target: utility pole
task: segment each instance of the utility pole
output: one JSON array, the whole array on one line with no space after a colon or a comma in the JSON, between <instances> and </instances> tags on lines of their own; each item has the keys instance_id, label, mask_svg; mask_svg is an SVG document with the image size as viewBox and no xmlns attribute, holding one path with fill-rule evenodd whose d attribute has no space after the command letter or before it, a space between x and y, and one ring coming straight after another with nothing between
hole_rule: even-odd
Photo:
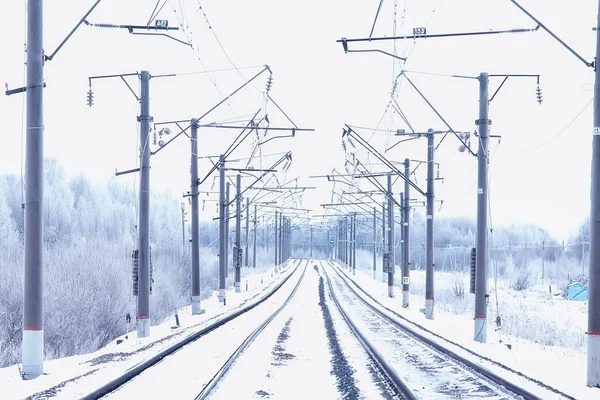
<instances>
[{"instance_id":1,"label":"utility pole","mask_svg":"<svg viewBox=\"0 0 600 400\"><path fill-rule=\"evenodd\" d=\"M390 197L388 199L388 230L389 234L388 239L388 263L389 261L388 270L388 296L393 299L394 295L394 271L395 265L394 242L394 213L393 202L391 198L392 194L392 178L391 174L387 174L387 179L388 193Z\"/></svg>"},{"instance_id":2,"label":"utility pole","mask_svg":"<svg viewBox=\"0 0 600 400\"><path fill-rule=\"evenodd\" d=\"M290 259L291 236L290 221L289 217L285 217L285 228L286 226L285 233L285 260L286 262Z\"/></svg>"},{"instance_id":3,"label":"utility pole","mask_svg":"<svg viewBox=\"0 0 600 400\"><path fill-rule=\"evenodd\" d=\"M387 219L385 204L386 206L386 202L385 199L382 203L382 262L382 278L385 274L384 273L385 266L384 268L385 260L385 254L387 251L386 238L387 234L386 227L386 217Z\"/></svg>"},{"instance_id":4,"label":"utility pole","mask_svg":"<svg viewBox=\"0 0 600 400\"><path fill-rule=\"evenodd\" d=\"M140 123L140 175L139 204L140 210L138 227L139 239L138 243L139 249L139 256L137 312L137 338L144 338L150 336L150 306L149 302L150 292L150 234L149 230L150 218L149 212L150 194L150 128L149 91L150 75L148 71L141 71L140 77L141 83L141 93L140 100L141 104Z\"/></svg>"},{"instance_id":5,"label":"utility pole","mask_svg":"<svg viewBox=\"0 0 600 400\"><path fill-rule=\"evenodd\" d=\"M338 247L338 251L339 255L338 259L343 263L344 251L344 247L343 226L343 220L341 217L338 222L339 228L339 232L338 237L339 235Z\"/></svg>"},{"instance_id":6,"label":"utility pole","mask_svg":"<svg viewBox=\"0 0 600 400\"><path fill-rule=\"evenodd\" d=\"M274 259L275 271L277 271L278 261L278 212L279 211L275 210L274 227L274 236L275 240L274 241L274 251L275 257Z\"/></svg>"},{"instance_id":7,"label":"utility pole","mask_svg":"<svg viewBox=\"0 0 600 400\"><path fill-rule=\"evenodd\" d=\"M541 259L542 265L542 272L541 276L542 280L542 283L543 285L545 268L544 262L545 254L545 242L543 239L542 244L542 255Z\"/></svg>"},{"instance_id":8,"label":"utility pole","mask_svg":"<svg viewBox=\"0 0 600 400\"><path fill-rule=\"evenodd\" d=\"M427 319L434 319L434 203L435 199L434 192L434 133L434 129L429 129L427 136L427 190L426 219L427 217L426 238L427 247L426 256L426 272L425 315Z\"/></svg>"},{"instance_id":9,"label":"utility pole","mask_svg":"<svg viewBox=\"0 0 600 400\"><path fill-rule=\"evenodd\" d=\"M310 254L311 260L313 257L313 229L311 225L310 227Z\"/></svg>"},{"instance_id":10,"label":"utility pole","mask_svg":"<svg viewBox=\"0 0 600 400\"><path fill-rule=\"evenodd\" d=\"M346 227L345 231L347 240L346 245L347 263L346 267L347 265L348 270L351 270L352 266L352 253L351 249L352 243L352 236L351 232L352 226L351 219L351 215L352 214L348 213L345 218L346 218Z\"/></svg>"},{"instance_id":11,"label":"utility pole","mask_svg":"<svg viewBox=\"0 0 600 400\"><path fill-rule=\"evenodd\" d=\"M338 219L337 230L337 236L336 251L337 255L336 257L338 261L341 261L341 219Z\"/></svg>"},{"instance_id":12,"label":"utility pole","mask_svg":"<svg viewBox=\"0 0 600 400\"><path fill-rule=\"evenodd\" d=\"M404 194L404 204L402 222L403 236L403 247L402 256L403 258L402 275L403 301L402 302L404 308L408 308L410 300L410 186L407 181L405 181ZM405 170L404 172L407 179L410 179L410 160L406 157L404 164Z\"/></svg>"},{"instance_id":13,"label":"utility pole","mask_svg":"<svg viewBox=\"0 0 600 400\"><path fill-rule=\"evenodd\" d=\"M404 197L404 193L402 191L400 194L401 213L401 241L402 269L402 291L403 295L402 300L402 304L403 308L408 308L410 300L409 290L410 276L410 271L406 256L409 253L406 250L407 239L406 234L406 228L404 224L406 220L406 201Z\"/></svg>"},{"instance_id":14,"label":"utility pole","mask_svg":"<svg viewBox=\"0 0 600 400\"><path fill-rule=\"evenodd\" d=\"M225 212L226 210L225 227L226 232L225 243L225 275L228 279L228 274L229 270L228 265L229 258L228 258L230 238L230 216L229 218L230 212L230 182L226 182L226 207Z\"/></svg>"},{"instance_id":15,"label":"utility pole","mask_svg":"<svg viewBox=\"0 0 600 400\"><path fill-rule=\"evenodd\" d=\"M253 232L253 268L256 268L256 252L257 228L257 206L258 205L254 204L254 218L253 223L254 227Z\"/></svg>"},{"instance_id":16,"label":"utility pole","mask_svg":"<svg viewBox=\"0 0 600 400\"><path fill-rule=\"evenodd\" d=\"M344 256L345 252L344 243L344 218L346 217L341 217L339 221L339 239L340 237L339 244L339 259L342 264L344 264Z\"/></svg>"},{"instance_id":17,"label":"utility pole","mask_svg":"<svg viewBox=\"0 0 600 400\"><path fill-rule=\"evenodd\" d=\"M236 229L235 246L233 250L233 262L235 270L235 280L234 284L236 292L241 292L241 265L242 261L241 236L241 175L238 173L236 177Z\"/></svg>"},{"instance_id":18,"label":"utility pole","mask_svg":"<svg viewBox=\"0 0 600 400\"><path fill-rule=\"evenodd\" d=\"M356 211L353 216L353 230L352 228L353 236L352 240L353 246L352 265L353 275L356 275Z\"/></svg>"},{"instance_id":19,"label":"utility pole","mask_svg":"<svg viewBox=\"0 0 600 400\"><path fill-rule=\"evenodd\" d=\"M185 213L186 215L185 208L185 204L183 201L181 204L182 224L182 237L183 251L185 252L186 247L185 230Z\"/></svg>"},{"instance_id":20,"label":"utility pole","mask_svg":"<svg viewBox=\"0 0 600 400\"><path fill-rule=\"evenodd\" d=\"M246 199L246 229L245 250L245 264L244 262L245 267L249 267L249 222L250 212L249 205L250 201L248 197Z\"/></svg>"},{"instance_id":21,"label":"utility pole","mask_svg":"<svg viewBox=\"0 0 600 400\"><path fill-rule=\"evenodd\" d=\"M591 200L590 227L590 251L588 316L587 349L587 386L600 387L600 221L600 211L599 207L600 199L600 86L600 71L596 64L600 58L600 30L596 29L596 55L594 67L595 73L594 96L594 122L592 146ZM598 28L600 25L600 2L599 0L597 23Z\"/></svg>"},{"instance_id":22,"label":"utility pole","mask_svg":"<svg viewBox=\"0 0 600 400\"><path fill-rule=\"evenodd\" d=\"M336 251L336 259L339 261L341 261L341 219L338 219L337 224L337 232Z\"/></svg>"},{"instance_id":23,"label":"utility pole","mask_svg":"<svg viewBox=\"0 0 600 400\"><path fill-rule=\"evenodd\" d=\"M349 244L348 248L349 256L349 264L348 266L350 270L352 270L353 264L353 214L349 212L349 228L348 232L349 236Z\"/></svg>"},{"instance_id":24,"label":"utility pole","mask_svg":"<svg viewBox=\"0 0 600 400\"><path fill-rule=\"evenodd\" d=\"M327 240L327 259L331 259L332 257L332 247L330 242L331 242L330 234L330 230L328 228L327 235L328 233Z\"/></svg>"},{"instance_id":25,"label":"utility pole","mask_svg":"<svg viewBox=\"0 0 600 400\"><path fill-rule=\"evenodd\" d=\"M219 217L219 295L219 301L225 304L226 298L226 225L225 221L227 216L225 193L225 159L222 154L220 158L219 171L220 176L219 179L220 184Z\"/></svg>"},{"instance_id":26,"label":"utility pole","mask_svg":"<svg viewBox=\"0 0 600 400\"><path fill-rule=\"evenodd\" d=\"M283 242L284 232L284 218L283 213L280 212L279 217L280 218L279 223L279 228L280 232L279 237L279 261L281 265L284 262L283 257L284 253L283 252L283 248L284 240Z\"/></svg>"},{"instance_id":27,"label":"utility pole","mask_svg":"<svg viewBox=\"0 0 600 400\"><path fill-rule=\"evenodd\" d=\"M199 233L199 206L198 189L199 185L198 174L198 127L197 120L192 119L191 124L191 200L192 204L191 221L192 250L191 253L192 260L191 264L192 268L191 274L192 282L192 295L191 299L192 305L192 315L197 315L202 314L204 310L201 309L200 276L199 251L200 250Z\"/></svg>"},{"instance_id":28,"label":"utility pole","mask_svg":"<svg viewBox=\"0 0 600 400\"><path fill-rule=\"evenodd\" d=\"M376 209L374 206L373 208L373 264L372 269L373 279L376 279L376 257L377 237L376 219L377 217L376 213Z\"/></svg>"},{"instance_id":29,"label":"utility pole","mask_svg":"<svg viewBox=\"0 0 600 400\"><path fill-rule=\"evenodd\" d=\"M283 265L287 261L286 257L287 237L287 217L286 217L282 215L281 218L281 227L282 231L281 240L281 257L282 263Z\"/></svg>"},{"instance_id":30,"label":"utility pole","mask_svg":"<svg viewBox=\"0 0 600 400\"><path fill-rule=\"evenodd\" d=\"M43 85L44 81L43 66L44 62L43 41L43 0L28 0L27 5L27 55L26 128L26 179L25 202L25 240L23 322L22 345L22 373L24 379L33 379L43 374L44 354L43 267L43 143Z\"/></svg>"},{"instance_id":31,"label":"utility pole","mask_svg":"<svg viewBox=\"0 0 600 400\"><path fill-rule=\"evenodd\" d=\"M486 324L487 312L487 254L488 250L487 235L488 189L488 128L490 121L488 118L489 106L489 98L488 87L489 79L487 73L481 73L479 77L480 90L479 109L479 119L475 122L478 126L479 142L479 146L477 154L478 164L477 229L476 254L476 276L475 299L474 332L474 340L478 342L485 343L487 339L487 328Z\"/></svg>"}]
</instances>

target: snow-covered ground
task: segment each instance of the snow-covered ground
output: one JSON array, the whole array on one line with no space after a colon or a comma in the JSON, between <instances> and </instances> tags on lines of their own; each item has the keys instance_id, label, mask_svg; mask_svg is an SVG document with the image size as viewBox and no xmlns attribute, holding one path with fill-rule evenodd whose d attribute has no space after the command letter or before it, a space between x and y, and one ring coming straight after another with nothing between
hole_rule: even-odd
<instances>
[{"instance_id":1,"label":"snow-covered ground","mask_svg":"<svg viewBox=\"0 0 600 400\"><path fill-rule=\"evenodd\" d=\"M585 374L586 360L585 349L583 345L579 349L544 345L521 338L495 331L491 325L488 329L488 343L482 344L473 341L473 318L448 311L451 306L440 306L439 299L434 320L426 320L421 310L424 306L424 296L411 295L409 309L402 309L400 288L394 286L395 298L387 298L387 284L372 278L372 272L358 270L354 276L342 269L348 277L353 279L379 302L411 321L439 335L473 351L556 388L578 399L600 399L600 389L590 388L585 385ZM549 313L552 320L561 320L557 312L575 314L574 310L581 308L581 303L563 302L562 306L555 307L544 305L538 308L538 297L534 292L525 296L521 295L513 300L516 307L525 303L529 305L529 313ZM444 275L436 274L436 289L452 283L442 281ZM411 271L411 283L414 288L419 280L412 277L419 276ZM565 321L578 318L571 315L563 315ZM527 297L531 299L530 303L526 303ZM467 293L465 297L471 296Z\"/></svg>"},{"instance_id":2,"label":"snow-covered ground","mask_svg":"<svg viewBox=\"0 0 600 400\"><path fill-rule=\"evenodd\" d=\"M286 267L275 273L272 269L262 274L249 274L242 280L242 293L235 293L233 288L228 289L226 307L219 303L216 294L202 301L202 308L206 310L205 314L192 317L190 305L178 310L180 326L176 328L174 316L160 325L152 326L150 338L138 339L135 331L114 340L107 346L93 353L52 360L45 362L43 375L33 380L26 381L21 379L19 366L15 365L0 369L0 399L22 399L30 396L34 399L53 397L61 398L79 398L118 376L131 367L140 363L192 333L248 304L255 302L290 273L295 262L291 261ZM118 345L118 340L124 340ZM200 353L199 359L203 359Z\"/></svg>"},{"instance_id":3,"label":"snow-covered ground","mask_svg":"<svg viewBox=\"0 0 600 400\"><path fill-rule=\"evenodd\" d=\"M210 397L216 399L249 399L253 398L286 399L318 399L354 398L369 399L380 398L379 391L369 369L369 363L366 355L352 334L338 315L334 317L336 321L335 328L324 321L324 303L327 303L329 310L333 315L335 307L325 294L320 278L322 269L321 262L310 263L299 289L288 305L271 322L236 362L217 386ZM337 352L335 341L339 342L343 355Z\"/></svg>"},{"instance_id":4,"label":"snow-covered ground","mask_svg":"<svg viewBox=\"0 0 600 400\"><path fill-rule=\"evenodd\" d=\"M329 296L327 286L319 292L322 263L313 260L309 265L303 281L293 299L248 348L212 393L212 398L342 398L353 392L359 398L368 399L386 397L385 391L366 354L344 321ZM79 398L95 389L188 335L245 305L258 300L266 292L291 273L295 260L280 272L248 275L248 291L237 293L229 289L227 307L217 302L216 295L202 302L205 314L192 317L189 306L179 310L180 327L175 327L174 317L152 328L150 339L138 340L133 332L114 341L104 348L94 353L54 360L45 363L45 374L35 380L22 381L17 364L0 370L0 398ZM490 327L487 344L472 342L473 321L469 316L452 313L452 306L437 305L435 321L426 320L420 309L425 305L422 296L411 295L411 308L402 309L399 287L394 299L387 298L387 284L371 278L371 272L358 270L356 275L346 274L380 302L409 320L462 346L560 390L578 399L600 399L600 390L585 387L585 348L552 347L505 334L500 338ZM179 398L197 394L225 360L251 331L288 297L300 276L300 270L265 305L204 337L174 357L161 361L160 368L135 378L153 398ZM573 314L581 304L549 298L550 309ZM140 394L139 385L125 385L110 397L116 398L135 398ZM535 303L543 294L538 288L526 293L518 293L517 303L526 304L531 299L533 313ZM436 278L437 289L452 286L451 275L439 274ZM510 377L510 372L480 360L486 366ZM536 384L523 378L514 378L526 387ZM418 274L413 274L413 288L420 284ZM564 318L578 319L574 314ZM315 264L319 266L319 271L312 269ZM560 398L556 395L542 398Z\"/></svg>"},{"instance_id":5,"label":"snow-covered ground","mask_svg":"<svg viewBox=\"0 0 600 400\"><path fill-rule=\"evenodd\" d=\"M348 316L354 323L362 334L367 337L406 384L419 398L428 399L452 399L459 398L482 399L502 399L515 398L511 394L507 393L496 385L481 379L469 369L452 361L406 333L375 313L349 290L347 286L335 271L329 266L328 273L337 297Z\"/></svg>"}]
</instances>

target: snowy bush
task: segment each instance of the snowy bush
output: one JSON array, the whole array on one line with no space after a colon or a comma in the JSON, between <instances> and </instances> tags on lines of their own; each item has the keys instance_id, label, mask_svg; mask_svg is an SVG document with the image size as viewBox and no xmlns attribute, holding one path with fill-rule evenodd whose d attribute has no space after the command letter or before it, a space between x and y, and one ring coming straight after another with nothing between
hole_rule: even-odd
<instances>
[{"instance_id":1,"label":"snowy bush","mask_svg":"<svg viewBox=\"0 0 600 400\"><path fill-rule=\"evenodd\" d=\"M522 291L526 290L530 288L532 284L532 276L531 272L526 269L519 269L515 270L510 278L510 287L514 290L518 291Z\"/></svg>"},{"instance_id":2,"label":"snowy bush","mask_svg":"<svg viewBox=\"0 0 600 400\"><path fill-rule=\"evenodd\" d=\"M463 276L459 274L453 274L452 281L452 288L454 297L458 299L464 299L465 293L465 284Z\"/></svg>"},{"instance_id":3,"label":"snowy bush","mask_svg":"<svg viewBox=\"0 0 600 400\"><path fill-rule=\"evenodd\" d=\"M132 293L131 251L137 247L137 200L135 191L112 179L105 185L95 185L80 175L69 180L60 166L53 160L45 160L44 244L44 300L45 358L50 359L95 351L126 332L125 314L136 315L136 298ZM0 368L19 362L21 357L23 284L23 216L20 181L17 176L0 176L0 294ZM150 302L152 323L161 323L179 308L190 303L191 289L191 270L190 247L182 248L180 202L168 193L152 193L151 198L151 240L154 284ZM218 246L215 241L216 224L212 222L200 222L200 275L202 297L209 297L218 286ZM268 255L260 241L257 250L257 272L273 264L273 248ZM244 275L251 269L243 269Z\"/></svg>"}]
</instances>

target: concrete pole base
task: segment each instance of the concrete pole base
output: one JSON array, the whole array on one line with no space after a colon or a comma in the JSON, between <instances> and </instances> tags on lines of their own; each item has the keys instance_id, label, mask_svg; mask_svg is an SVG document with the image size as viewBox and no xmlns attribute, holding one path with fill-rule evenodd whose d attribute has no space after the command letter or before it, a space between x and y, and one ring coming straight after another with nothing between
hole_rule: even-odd
<instances>
[{"instance_id":1,"label":"concrete pole base","mask_svg":"<svg viewBox=\"0 0 600 400\"><path fill-rule=\"evenodd\" d=\"M373 271L372 275L374 280L378 279L377 278L377 274L376 270L373 270Z\"/></svg>"},{"instance_id":2,"label":"concrete pole base","mask_svg":"<svg viewBox=\"0 0 600 400\"><path fill-rule=\"evenodd\" d=\"M474 341L482 343L486 343L487 339L487 333L486 318L484 317L475 317L474 322Z\"/></svg>"},{"instance_id":3,"label":"concrete pole base","mask_svg":"<svg viewBox=\"0 0 600 400\"><path fill-rule=\"evenodd\" d=\"M352 270L353 275L356 275L356 270L354 267Z\"/></svg>"},{"instance_id":4,"label":"concrete pole base","mask_svg":"<svg viewBox=\"0 0 600 400\"><path fill-rule=\"evenodd\" d=\"M393 298L395 297L394 290L393 286L388 286L388 297Z\"/></svg>"},{"instance_id":5,"label":"concrete pole base","mask_svg":"<svg viewBox=\"0 0 600 400\"><path fill-rule=\"evenodd\" d=\"M241 291L241 283L239 282L235 282L235 291L236 293L240 293Z\"/></svg>"},{"instance_id":6,"label":"concrete pole base","mask_svg":"<svg viewBox=\"0 0 600 400\"><path fill-rule=\"evenodd\" d=\"M587 334L587 385L592 387L596 387L600 386L600 334L597 333Z\"/></svg>"},{"instance_id":7,"label":"concrete pole base","mask_svg":"<svg viewBox=\"0 0 600 400\"><path fill-rule=\"evenodd\" d=\"M23 330L22 353L22 368L23 378L27 380L36 378L43 374L44 350L44 333L43 328L39 330Z\"/></svg>"},{"instance_id":8,"label":"concrete pole base","mask_svg":"<svg viewBox=\"0 0 600 400\"><path fill-rule=\"evenodd\" d=\"M219 302L224 303L226 299L226 289L221 289L220 287L218 295Z\"/></svg>"},{"instance_id":9,"label":"concrete pole base","mask_svg":"<svg viewBox=\"0 0 600 400\"><path fill-rule=\"evenodd\" d=\"M140 338L145 338L150 336L150 320L149 318L145 318L143 319L138 319L137 324L137 337Z\"/></svg>"},{"instance_id":10,"label":"concrete pole base","mask_svg":"<svg viewBox=\"0 0 600 400\"><path fill-rule=\"evenodd\" d=\"M403 291L402 294L402 307L404 308L408 308L409 306L410 292L408 291Z\"/></svg>"},{"instance_id":11,"label":"concrete pole base","mask_svg":"<svg viewBox=\"0 0 600 400\"><path fill-rule=\"evenodd\" d=\"M434 300L432 299L426 299L425 306L425 315L426 319L434 320Z\"/></svg>"},{"instance_id":12,"label":"concrete pole base","mask_svg":"<svg viewBox=\"0 0 600 400\"><path fill-rule=\"evenodd\" d=\"M192 315L199 315L204 313L204 309L201 309L201 299L199 295L197 296L192 296L191 304L192 308Z\"/></svg>"}]
</instances>

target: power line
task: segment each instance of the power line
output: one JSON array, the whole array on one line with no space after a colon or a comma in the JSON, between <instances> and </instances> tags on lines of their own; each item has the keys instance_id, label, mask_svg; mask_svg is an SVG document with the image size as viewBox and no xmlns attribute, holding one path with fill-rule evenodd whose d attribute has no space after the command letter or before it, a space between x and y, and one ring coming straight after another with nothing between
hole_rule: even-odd
<instances>
[{"instance_id":1,"label":"power line","mask_svg":"<svg viewBox=\"0 0 600 400\"><path fill-rule=\"evenodd\" d=\"M529 151L534 151L539 149L545 146L553 141L560 136L570 128L579 118L590 105L593 102L594 98L592 97L584 107L566 126L559 132L547 141L533 148L526 150Z\"/></svg>"},{"instance_id":2,"label":"power line","mask_svg":"<svg viewBox=\"0 0 600 400\"><path fill-rule=\"evenodd\" d=\"M171 7L175 15L183 33L187 41L191 48L194 55L200 64L204 71L208 71L203 62L200 56L198 47L194 46L194 42L192 37L187 28L187 24L185 22L185 11L180 2L179 3L180 5L181 17L171 2L171 0L168 0ZM206 74L220 96L223 98L225 97L219 88L215 80L208 74ZM230 103L227 100L226 104L234 115L237 116Z\"/></svg>"}]
</instances>

